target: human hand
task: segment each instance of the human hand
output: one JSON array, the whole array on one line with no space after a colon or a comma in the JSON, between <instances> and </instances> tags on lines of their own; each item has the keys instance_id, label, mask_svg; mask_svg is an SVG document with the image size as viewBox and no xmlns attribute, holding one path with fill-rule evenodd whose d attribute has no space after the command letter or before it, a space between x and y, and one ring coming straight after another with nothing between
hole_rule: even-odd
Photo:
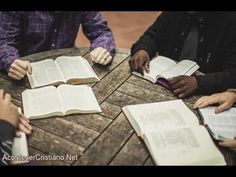
<instances>
[{"instance_id":1,"label":"human hand","mask_svg":"<svg viewBox=\"0 0 236 177\"><path fill-rule=\"evenodd\" d=\"M101 48L103 47L99 47L97 48L96 48L90 52L90 56L93 62L94 61L96 63L100 64L105 65L109 64L112 60L112 56L110 54L107 50L108 49Z\"/></svg>"},{"instance_id":2,"label":"human hand","mask_svg":"<svg viewBox=\"0 0 236 177\"><path fill-rule=\"evenodd\" d=\"M129 61L129 65L132 73L132 71L136 71L139 72L143 77L144 73L144 69L147 72L149 72L149 65L150 61L148 53L144 50L140 50L138 51L131 57Z\"/></svg>"},{"instance_id":3,"label":"human hand","mask_svg":"<svg viewBox=\"0 0 236 177\"><path fill-rule=\"evenodd\" d=\"M169 78L168 81L173 92L175 96L177 96L179 98L183 98L188 96L195 92L195 91L198 87L197 79L193 76L176 76L178 77Z\"/></svg>"},{"instance_id":4,"label":"human hand","mask_svg":"<svg viewBox=\"0 0 236 177\"><path fill-rule=\"evenodd\" d=\"M29 124L29 120L23 115L25 114L20 113L20 120L18 126L18 128L16 132L16 136L19 137L21 136L20 132L24 132L26 135L30 135L32 133L33 129L31 125Z\"/></svg>"},{"instance_id":5,"label":"human hand","mask_svg":"<svg viewBox=\"0 0 236 177\"><path fill-rule=\"evenodd\" d=\"M0 89L0 119L9 122L11 124L15 127L17 127L19 120L20 113L18 111L17 107L11 102L11 98L10 94L6 93L5 94L3 89Z\"/></svg>"},{"instance_id":6,"label":"human hand","mask_svg":"<svg viewBox=\"0 0 236 177\"><path fill-rule=\"evenodd\" d=\"M30 61L25 61L18 59L17 59L11 64L8 74L9 77L16 80L20 80L25 76L27 72L30 74L32 73L32 67L29 62Z\"/></svg>"},{"instance_id":7,"label":"human hand","mask_svg":"<svg viewBox=\"0 0 236 177\"><path fill-rule=\"evenodd\" d=\"M207 106L210 105L218 103L220 105L215 109L215 113L219 113L225 110L230 108L236 101L236 93L228 91L226 92L225 92L214 94L210 96L204 96L197 100L193 107L194 109L198 108L202 108Z\"/></svg>"},{"instance_id":8,"label":"human hand","mask_svg":"<svg viewBox=\"0 0 236 177\"><path fill-rule=\"evenodd\" d=\"M233 140L227 140L220 142L219 143L220 146L227 147L236 152L236 138L235 136Z\"/></svg>"}]
</instances>

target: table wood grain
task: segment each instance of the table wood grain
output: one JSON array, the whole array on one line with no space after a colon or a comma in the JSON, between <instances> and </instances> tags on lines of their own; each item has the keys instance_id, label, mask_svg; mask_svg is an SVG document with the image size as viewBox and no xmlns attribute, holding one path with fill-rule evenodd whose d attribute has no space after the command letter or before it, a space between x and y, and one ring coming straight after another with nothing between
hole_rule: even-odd
<instances>
[{"instance_id":1,"label":"table wood grain","mask_svg":"<svg viewBox=\"0 0 236 177\"><path fill-rule=\"evenodd\" d=\"M54 59L59 56L65 55L70 56L80 55L85 57L93 68L101 80L100 82L89 84L92 88L97 99L102 109L102 113L96 114L80 114L68 116L35 120L31 120L34 130L33 134L28 137L29 152L31 156L59 156L73 155L77 157L76 159L68 159L70 158L51 160L32 160L28 165L107 165L155 165L144 143L137 135L127 119L121 110L122 106L133 104L148 103L177 99L172 93L161 86L153 84L149 82L131 74L129 67L128 60L130 57L130 51L127 49L117 49L114 60L109 66L103 66L95 64L91 61L88 48L68 48L38 53L21 58L24 60L32 61L32 62L50 58ZM21 94L25 89L30 88L28 80L26 78L21 81L13 81L5 73L0 73L0 87L12 95L13 102L22 108L22 103ZM235 154L227 149L219 147L226 159L228 165L235 165ZM194 96L183 100L190 109L198 116L197 112L191 108L199 96Z\"/></svg>"}]
</instances>

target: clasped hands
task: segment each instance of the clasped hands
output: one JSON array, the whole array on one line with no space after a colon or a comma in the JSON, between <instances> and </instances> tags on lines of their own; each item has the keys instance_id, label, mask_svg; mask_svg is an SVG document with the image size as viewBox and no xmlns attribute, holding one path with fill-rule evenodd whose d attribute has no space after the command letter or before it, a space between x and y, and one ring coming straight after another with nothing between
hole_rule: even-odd
<instances>
[{"instance_id":1,"label":"clasped hands","mask_svg":"<svg viewBox=\"0 0 236 177\"><path fill-rule=\"evenodd\" d=\"M194 93L198 87L197 79L193 76L186 76L183 75L179 76L167 79L171 88L171 89L175 96L176 96L179 98L184 98ZM150 59L148 53L144 50L139 50L133 55L129 61L130 69L131 67L131 72L134 71L136 71L143 75L144 75L144 71L149 72L149 67Z\"/></svg>"},{"instance_id":2,"label":"clasped hands","mask_svg":"<svg viewBox=\"0 0 236 177\"><path fill-rule=\"evenodd\" d=\"M13 79L17 80L21 80L27 73L31 74L32 72L32 67L29 61L24 61L20 59L17 59L11 64L10 68L8 72L8 76ZM101 47L97 47L99 48L96 48L90 52L90 56L93 62L103 65L107 65L108 64L112 61L112 57L109 51L108 50Z\"/></svg>"}]
</instances>

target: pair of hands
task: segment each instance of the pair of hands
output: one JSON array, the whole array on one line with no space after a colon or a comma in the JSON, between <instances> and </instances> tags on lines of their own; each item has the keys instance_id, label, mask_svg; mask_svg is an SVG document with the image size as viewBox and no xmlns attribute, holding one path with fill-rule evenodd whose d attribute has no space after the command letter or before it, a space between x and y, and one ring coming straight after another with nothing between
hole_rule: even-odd
<instances>
[{"instance_id":1,"label":"pair of hands","mask_svg":"<svg viewBox=\"0 0 236 177\"><path fill-rule=\"evenodd\" d=\"M194 109L206 107L206 106L214 104L218 104L219 106L215 109L215 113L218 113L223 112L223 111L228 109L233 106L233 105L236 101L236 93L228 91L225 92L214 94L210 96L204 96L197 100L195 104L194 105ZM224 146L222 147L227 147L235 151L236 153L236 138L235 136L234 140L226 140L219 143L219 145Z\"/></svg>"},{"instance_id":2,"label":"pair of hands","mask_svg":"<svg viewBox=\"0 0 236 177\"><path fill-rule=\"evenodd\" d=\"M30 75L32 72L32 67L29 62L30 61L25 61L18 59L16 59L11 65L8 74L8 76L13 79L17 80L21 80L27 73L27 71ZM103 65L107 65L108 64L112 61L112 57L109 52L105 49L101 47L99 47L90 52L91 59L96 63Z\"/></svg>"},{"instance_id":3,"label":"pair of hands","mask_svg":"<svg viewBox=\"0 0 236 177\"><path fill-rule=\"evenodd\" d=\"M178 77L169 78L168 81L171 88L175 96L176 96L179 98L183 98L188 96L195 92L195 91L198 87L197 79L193 76L176 76ZM139 50L133 55L129 61L130 69L131 67L131 72L134 71L136 71L143 75L144 75L144 71L149 72L149 67L150 59L148 53L144 50Z\"/></svg>"},{"instance_id":4,"label":"pair of hands","mask_svg":"<svg viewBox=\"0 0 236 177\"><path fill-rule=\"evenodd\" d=\"M33 129L31 125L29 124L29 120L21 113L19 113L17 106L12 103L10 94L6 93L4 93L4 90L0 89L0 119L8 122L14 126L16 129L17 127L16 136L20 137L20 130L28 135L31 134Z\"/></svg>"}]
</instances>

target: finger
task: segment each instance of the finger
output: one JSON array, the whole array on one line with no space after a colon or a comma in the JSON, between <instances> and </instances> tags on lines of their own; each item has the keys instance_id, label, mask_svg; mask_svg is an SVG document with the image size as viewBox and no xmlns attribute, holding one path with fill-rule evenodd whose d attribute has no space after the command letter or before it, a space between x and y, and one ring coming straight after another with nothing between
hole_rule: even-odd
<instances>
[{"instance_id":1,"label":"finger","mask_svg":"<svg viewBox=\"0 0 236 177\"><path fill-rule=\"evenodd\" d=\"M108 51L106 49L102 49L97 57L96 56L95 63L99 63L99 62L103 57L106 53Z\"/></svg>"},{"instance_id":2,"label":"finger","mask_svg":"<svg viewBox=\"0 0 236 177\"><path fill-rule=\"evenodd\" d=\"M20 118L20 123L26 128L31 131L34 129L32 127L29 123L29 122L22 118Z\"/></svg>"},{"instance_id":3,"label":"finger","mask_svg":"<svg viewBox=\"0 0 236 177\"><path fill-rule=\"evenodd\" d=\"M144 68L147 73L149 73L150 69L149 71L149 61L147 60L144 65Z\"/></svg>"},{"instance_id":4,"label":"finger","mask_svg":"<svg viewBox=\"0 0 236 177\"><path fill-rule=\"evenodd\" d=\"M215 113L219 113L230 108L232 105L227 102L225 102L219 106L215 109Z\"/></svg>"},{"instance_id":5,"label":"finger","mask_svg":"<svg viewBox=\"0 0 236 177\"><path fill-rule=\"evenodd\" d=\"M173 91L174 95L180 96L179 95L185 92L186 87L184 86L185 87L181 87Z\"/></svg>"},{"instance_id":6,"label":"finger","mask_svg":"<svg viewBox=\"0 0 236 177\"><path fill-rule=\"evenodd\" d=\"M132 73L134 69L133 68L133 62L131 57L129 60L129 66Z\"/></svg>"},{"instance_id":7,"label":"finger","mask_svg":"<svg viewBox=\"0 0 236 177\"><path fill-rule=\"evenodd\" d=\"M199 105L200 105L210 96L204 96L202 97L196 101L193 107L195 109L199 107Z\"/></svg>"},{"instance_id":8,"label":"finger","mask_svg":"<svg viewBox=\"0 0 236 177\"><path fill-rule=\"evenodd\" d=\"M109 64L112 60L112 56L109 56L105 62L104 65L105 65Z\"/></svg>"},{"instance_id":9,"label":"finger","mask_svg":"<svg viewBox=\"0 0 236 177\"><path fill-rule=\"evenodd\" d=\"M182 76L177 76L179 77L175 77L167 79L170 85L172 85L176 84L176 83L181 81L183 78Z\"/></svg>"},{"instance_id":10,"label":"finger","mask_svg":"<svg viewBox=\"0 0 236 177\"><path fill-rule=\"evenodd\" d=\"M97 48L90 52L90 55L92 60L95 61L95 60L98 56L99 52L101 49L101 47L100 47L98 48Z\"/></svg>"},{"instance_id":11,"label":"finger","mask_svg":"<svg viewBox=\"0 0 236 177\"><path fill-rule=\"evenodd\" d=\"M236 147L236 143L235 140L226 140L228 141L219 142L219 146L220 145L224 147L235 148Z\"/></svg>"},{"instance_id":12,"label":"finger","mask_svg":"<svg viewBox=\"0 0 236 177\"><path fill-rule=\"evenodd\" d=\"M133 58L132 63L133 61L133 67L134 71L137 71L138 69L138 60L140 59L136 58Z\"/></svg>"},{"instance_id":13,"label":"finger","mask_svg":"<svg viewBox=\"0 0 236 177\"><path fill-rule=\"evenodd\" d=\"M16 69L10 68L9 72L19 77L19 78L23 78L26 73L26 71L21 71L23 70L20 71ZM18 68L19 70L19 67Z\"/></svg>"},{"instance_id":14,"label":"finger","mask_svg":"<svg viewBox=\"0 0 236 177\"><path fill-rule=\"evenodd\" d=\"M99 64L105 65L105 63L110 54L109 52L106 52L103 57L99 62Z\"/></svg>"},{"instance_id":15,"label":"finger","mask_svg":"<svg viewBox=\"0 0 236 177\"><path fill-rule=\"evenodd\" d=\"M139 67L138 70L139 73L143 76L144 76L144 67Z\"/></svg>"},{"instance_id":16,"label":"finger","mask_svg":"<svg viewBox=\"0 0 236 177\"><path fill-rule=\"evenodd\" d=\"M209 105L211 105L219 102L219 98L218 98L215 96L208 96L210 97L206 97L203 101L202 99L201 105L200 103L198 107L200 108L203 108Z\"/></svg>"},{"instance_id":17,"label":"finger","mask_svg":"<svg viewBox=\"0 0 236 177\"><path fill-rule=\"evenodd\" d=\"M23 113L20 113L20 117L28 122L30 122L30 120L28 118L27 119Z\"/></svg>"},{"instance_id":18,"label":"finger","mask_svg":"<svg viewBox=\"0 0 236 177\"><path fill-rule=\"evenodd\" d=\"M184 89L186 90L182 93L178 95L178 98L184 98L188 96L192 93L192 90L190 89Z\"/></svg>"},{"instance_id":19,"label":"finger","mask_svg":"<svg viewBox=\"0 0 236 177\"><path fill-rule=\"evenodd\" d=\"M19 76L9 72L8 75L10 78L17 80L21 80L21 78Z\"/></svg>"},{"instance_id":20,"label":"finger","mask_svg":"<svg viewBox=\"0 0 236 177\"><path fill-rule=\"evenodd\" d=\"M143 76L144 74L145 67L144 66L147 59L145 58L141 58L143 59L139 59L137 63L138 67L138 70Z\"/></svg>"},{"instance_id":21,"label":"finger","mask_svg":"<svg viewBox=\"0 0 236 177\"><path fill-rule=\"evenodd\" d=\"M25 71L27 71L28 67L29 61L24 61L17 59L19 60L15 60L16 65Z\"/></svg>"},{"instance_id":22,"label":"finger","mask_svg":"<svg viewBox=\"0 0 236 177\"><path fill-rule=\"evenodd\" d=\"M27 129L20 121L19 126L19 130L27 134L27 135L32 133L31 132L29 129Z\"/></svg>"},{"instance_id":23,"label":"finger","mask_svg":"<svg viewBox=\"0 0 236 177\"><path fill-rule=\"evenodd\" d=\"M185 81L184 80L180 80L180 81L176 83L171 85L171 87L173 90L183 87L185 85Z\"/></svg>"},{"instance_id":24,"label":"finger","mask_svg":"<svg viewBox=\"0 0 236 177\"><path fill-rule=\"evenodd\" d=\"M13 63L11 66L10 70L8 71L12 72L16 74L21 73L19 74L25 75L27 70L26 70L22 68L17 64ZM16 72L13 72L14 71Z\"/></svg>"},{"instance_id":25,"label":"finger","mask_svg":"<svg viewBox=\"0 0 236 177\"><path fill-rule=\"evenodd\" d=\"M4 90L2 89L0 89L0 99L2 100L4 97Z\"/></svg>"},{"instance_id":26,"label":"finger","mask_svg":"<svg viewBox=\"0 0 236 177\"><path fill-rule=\"evenodd\" d=\"M30 63L28 63L28 73L31 74L32 74L32 67Z\"/></svg>"},{"instance_id":27,"label":"finger","mask_svg":"<svg viewBox=\"0 0 236 177\"><path fill-rule=\"evenodd\" d=\"M21 133L20 130L16 130L16 137L21 137Z\"/></svg>"}]
</instances>

